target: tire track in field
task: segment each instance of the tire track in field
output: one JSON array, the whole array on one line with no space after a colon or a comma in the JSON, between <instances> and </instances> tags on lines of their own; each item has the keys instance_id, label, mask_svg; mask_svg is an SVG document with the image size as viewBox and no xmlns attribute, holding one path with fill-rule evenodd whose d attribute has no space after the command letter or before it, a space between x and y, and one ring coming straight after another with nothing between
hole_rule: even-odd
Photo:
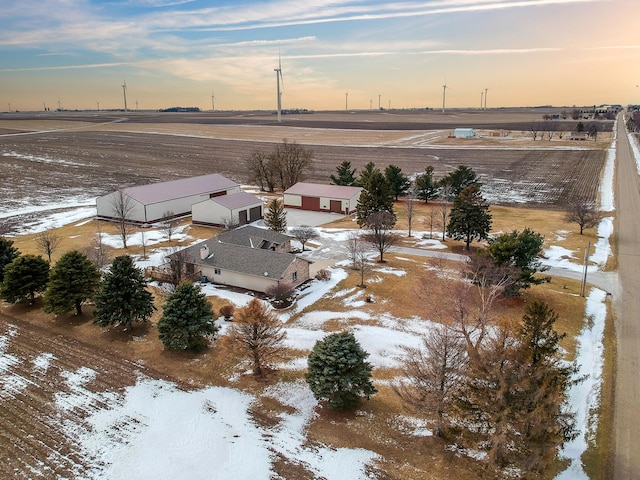
<instances>
[{"instance_id":1,"label":"tire track in field","mask_svg":"<svg viewBox=\"0 0 640 480\"><path fill-rule=\"evenodd\" d=\"M76 426L86 429L85 420L96 409L107 408L120 401L118 393L125 387L134 384L144 369L134 363L109 357L107 352L86 346L75 340L60 335L56 335L0 313L0 382L2 389L0 396L0 478L41 479L85 476L92 468L91 459L85 458L77 442L68 433Z\"/></svg>"}]
</instances>

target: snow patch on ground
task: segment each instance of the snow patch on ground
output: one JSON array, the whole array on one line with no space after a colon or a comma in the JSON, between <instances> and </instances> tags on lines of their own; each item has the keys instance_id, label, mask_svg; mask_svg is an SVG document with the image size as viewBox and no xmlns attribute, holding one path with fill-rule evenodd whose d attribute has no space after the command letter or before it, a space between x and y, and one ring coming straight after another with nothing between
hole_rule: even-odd
<instances>
[{"instance_id":1,"label":"snow patch on ground","mask_svg":"<svg viewBox=\"0 0 640 480\"><path fill-rule=\"evenodd\" d=\"M560 455L571 460L570 466L555 478L558 480L589 480L588 476L584 471L581 461L581 455L586 451L589 441L593 439L598 418L592 413L599 407L602 376L604 347L602 343L603 339L605 322L607 314L606 293L599 289L593 288L586 301L585 316L585 322L582 330L577 339L577 349L576 362L579 368L575 378L584 378L584 381L572 386L569 391L568 398L569 408L575 412L576 427L578 432L576 439L564 445Z\"/></svg>"}]
</instances>

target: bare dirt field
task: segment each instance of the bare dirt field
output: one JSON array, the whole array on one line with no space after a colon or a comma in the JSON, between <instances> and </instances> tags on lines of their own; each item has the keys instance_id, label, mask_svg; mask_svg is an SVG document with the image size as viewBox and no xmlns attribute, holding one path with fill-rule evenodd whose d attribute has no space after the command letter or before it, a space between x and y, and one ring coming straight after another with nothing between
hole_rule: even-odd
<instances>
[{"instance_id":1,"label":"bare dirt field","mask_svg":"<svg viewBox=\"0 0 640 480\"><path fill-rule=\"evenodd\" d=\"M540 121L541 112L460 113L443 116L436 115L365 113L352 115L359 121L348 123L349 114L330 114L296 115L295 119L278 126L270 116L208 114L175 116L171 114L82 114L20 115L0 118L0 177L4 179L0 189L0 233L10 233L17 223L33 214L32 207L59 201L60 207L90 204L93 199L117 188L216 172L242 183L247 181L245 160L254 150L269 151L285 138L313 150L313 169L307 172L306 180L325 183L341 162L347 159L358 170L371 161L381 168L394 163L409 175L423 172L426 166L434 166L436 179L461 165L472 166L486 186L485 193L490 204L530 204L542 208L560 208L577 195L596 199L598 181L604 164L607 142L571 142L557 138L552 141L529 141L525 132L512 131L511 126L526 129L527 122ZM479 128L510 128L508 138L448 139L449 130L464 121L464 125ZM609 139L604 133L600 140Z\"/></svg>"}]
</instances>

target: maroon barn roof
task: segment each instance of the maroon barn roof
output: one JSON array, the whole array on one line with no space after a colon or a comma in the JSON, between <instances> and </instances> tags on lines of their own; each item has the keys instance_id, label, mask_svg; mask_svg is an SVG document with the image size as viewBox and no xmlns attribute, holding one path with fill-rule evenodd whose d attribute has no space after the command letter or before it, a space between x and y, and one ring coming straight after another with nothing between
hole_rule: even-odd
<instances>
[{"instance_id":1,"label":"maroon barn roof","mask_svg":"<svg viewBox=\"0 0 640 480\"><path fill-rule=\"evenodd\" d=\"M350 199L361 192L362 188L361 187L319 184L299 182L294 185L284 192L284 194L288 194L301 195L307 197L320 197L340 199Z\"/></svg>"}]
</instances>

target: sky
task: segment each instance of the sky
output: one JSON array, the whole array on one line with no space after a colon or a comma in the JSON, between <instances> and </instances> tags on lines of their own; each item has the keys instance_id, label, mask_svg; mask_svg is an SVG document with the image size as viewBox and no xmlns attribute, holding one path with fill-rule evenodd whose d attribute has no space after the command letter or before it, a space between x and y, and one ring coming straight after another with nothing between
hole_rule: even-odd
<instances>
[{"instance_id":1,"label":"sky","mask_svg":"<svg viewBox=\"0 0 640 480\"><path fill-rule=\"evenodd\" d=\"M22 0L17 2L0 1L0 110L111 109L124 108L123 86L126 82L128 109L152 109L192 105L205 110L276 110L276 69L280 60L282 75L282 109L305 108L311 110L363 110L383 108L441 108L445 83L447 108L478 108L486 100L487 108L548 105L560 106L640 103L640 36L636 25L640 14L640 0L428 0L424 1L330 0Z\"/></svg>"}]
</instances>

